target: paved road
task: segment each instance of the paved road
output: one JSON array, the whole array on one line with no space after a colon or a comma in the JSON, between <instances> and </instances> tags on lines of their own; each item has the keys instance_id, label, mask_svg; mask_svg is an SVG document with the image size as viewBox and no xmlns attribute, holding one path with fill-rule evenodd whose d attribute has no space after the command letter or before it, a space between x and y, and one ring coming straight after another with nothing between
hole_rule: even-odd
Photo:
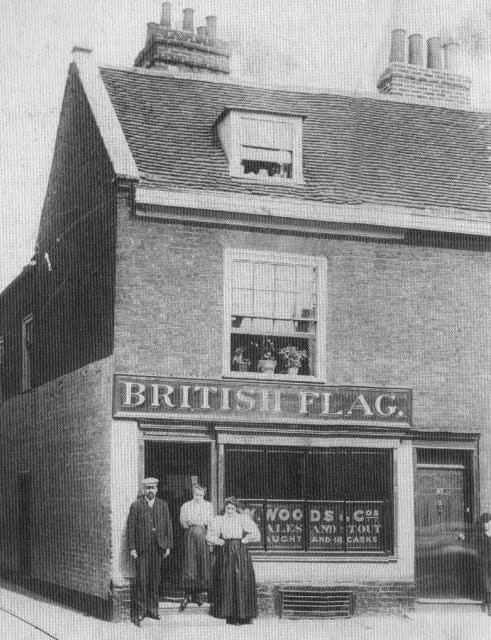
<instances>
[{"instance_id":1,"label":"paved road","mask_svg":"<svg viewBox=\"0 0 491 640\"><path fill-rule=\"evenodd\" d=\"M2 583L0 587L0 640L46 640L50 637L59 640L176 640L350 640L382 640L393 638L400 640L486 640L491 637L491 618L480 611L479 607L452 605L421 605L412 613L389 613L358 616L351 619L323 620L280 620L276 618L258 618L252 626L232 627L207 615L206 608L190 607L181 615L175 606L161 608L161 621L144 620L140 629L129 623L106 623ZM18 616L44 629L49 635L44 634L6 612L2 608L10 610Z\"/></svg>"}]
</instances>

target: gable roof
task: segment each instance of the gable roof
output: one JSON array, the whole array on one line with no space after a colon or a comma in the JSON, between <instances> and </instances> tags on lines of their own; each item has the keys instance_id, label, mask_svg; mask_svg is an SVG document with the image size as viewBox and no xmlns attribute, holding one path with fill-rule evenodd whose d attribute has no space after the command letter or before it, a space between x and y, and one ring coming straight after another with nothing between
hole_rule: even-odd
<instances>
[{"instance_id":1,"label":"gable roof","mask_svg":"<svg viewBox=\"0 0 491 640\"><path fill-rule=\"evenodd\" d=\"M436 208L441 207L485 211L490 209L491 164L490 160L491 120L488 114L376 99L260 88L189 78L178 78L140 70L104 69L100 73L139 173L142 185L169 190L200 190L255 194L331 203L355 204L364 203L393 204L419 208ZM219 141L214 124L224 109L235 107L304 115L303 146L304 185L264 183L230 176L227 159Z\"/></svg>"}]
</instances>

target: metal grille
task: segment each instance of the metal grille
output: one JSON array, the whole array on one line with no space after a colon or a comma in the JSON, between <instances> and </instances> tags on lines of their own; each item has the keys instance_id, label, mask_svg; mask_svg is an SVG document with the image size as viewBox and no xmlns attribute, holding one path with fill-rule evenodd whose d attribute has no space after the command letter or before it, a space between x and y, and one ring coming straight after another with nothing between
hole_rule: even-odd
<instances>
[{"instance_id":1,"label":"metal grille","mask_svg":"<svg viewBox=\"0 0 491 640\"><path fill-rule=\"evenodd\" d=\"M280 603L280 609L279 613L280 617L291 617L316 618L325 617L329 618L350 617L353 615L354 607L354 595L352 590L340 588L322 588L309 587L305 588L279 589Z\"/></svg>"}]
</instances>

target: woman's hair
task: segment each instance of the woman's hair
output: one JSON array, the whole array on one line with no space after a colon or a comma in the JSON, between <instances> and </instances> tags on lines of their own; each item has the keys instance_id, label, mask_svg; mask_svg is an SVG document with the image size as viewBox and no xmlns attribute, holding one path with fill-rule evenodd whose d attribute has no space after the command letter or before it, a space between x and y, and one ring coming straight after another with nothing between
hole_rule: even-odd
<instances>
[{"instance_id":1,"label":"woman's hair","mask_svg":"<svg viewBox=\"0 0 491 640\"><path fill-rule=\"evenodd\" d=\"M491 513L485 512L481 514L480 518L480 522L483 524L488 522L491 521Z\"/></svg>"},{"instance_id":2,"label":"woman's hair","mask_svg":"<svg viewBox=\"0 0 491 640\"><path fill-rule=\"evenodd\" d=\"M192 491L195 491L193 490L198 489L206 493L207 490L206 487L201 485L197 483L196 483L192 485Z\"/></svg>"},{"instance_id":3,"label":"woman's hair","mask_svg":"<svg viewBox=\"0 0 491 640\"><path fill-rule=\"evenodd\" d=\"M234 505L236 507L237 511L241 511L241 506L239 502L234 496L231 496L224 499L224 509L225 511L226 506L230 504Z\"/></svg>"}]
</instances>

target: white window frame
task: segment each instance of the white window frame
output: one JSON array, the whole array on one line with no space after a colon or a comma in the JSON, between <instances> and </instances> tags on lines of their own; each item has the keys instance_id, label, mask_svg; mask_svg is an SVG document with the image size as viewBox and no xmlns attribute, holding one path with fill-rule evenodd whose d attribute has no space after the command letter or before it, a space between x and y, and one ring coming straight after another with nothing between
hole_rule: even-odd
<instances>
[{"instance_id":1,"label":"white window frame","mask_svg":"<svg viewBox=\"0 0 491 640\"><path fill-rule=\"evenodd\" d=\"M27 344L27 334L28 326L33 324L34 320L33 314L32 313L22 319L22 340L21 344L22 350L21 354L22 362L22 392L32 389L32 361Z\"/></svg>"},{"instance_id":2,"label":"white window frame","mask_svg":"<svg viewBox=\"0 0 491 640\"><path fill-rule=\"evenodd\" d=\"M304 184L303 173L302 140L303 116L279 114L249 110L232 109L219 121L217 126L219 137L229 162L230 176L242 179L277 184ZM292 174L290 178L271 176L264 177L252 174L244 174L241 165L243 158L242 147L246 142L246 127L243 123L243 119L252 119L250 118L286 126L290 126L292 135L291 149L278 150L280 155L282 150L291 152L292 162Z\"/></svg>"},{"instance_id":3,"label":"white window frame","mask_svg":"<svg viewBox=\"0 0 491 640\"><path fill-rule=\"evenodd\" d=\"M327 261L324 256L312 256L275 252L226 248L224 252L224 280L223 289L224 293L223 340L223 348L222 369L224 377L270 380L281 380L285 383L297 382L313 382L320 383L325 381L326 353L326 309ZM295 266L304 265L317 268L317 292L316 301L317 305L316 332L316 371L314 376L297 375L293 377L280 373L269 374L255 371L239 372L231 369L231 358L230 354L231 342L231 333L230 320L232 313L232 286L231 282L232 264L233 260L251 260L269 263L282 263Z\"/></svg>"}]
</instances>

